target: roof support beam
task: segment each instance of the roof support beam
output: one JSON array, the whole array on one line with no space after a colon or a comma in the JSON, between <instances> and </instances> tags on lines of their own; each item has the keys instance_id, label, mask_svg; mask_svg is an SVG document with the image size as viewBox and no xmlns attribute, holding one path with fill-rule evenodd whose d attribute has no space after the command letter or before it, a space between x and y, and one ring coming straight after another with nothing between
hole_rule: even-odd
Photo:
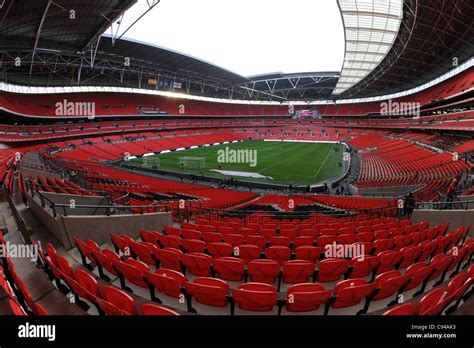
<instances>
[{"instance_id":1,"label":"roof support beam","mask_svg":"<svg viewBox=\"0 0 474 348\"><path fill-rule=\"evenodd\" d=\"M42 28L49 9L52 3L52 0L48 0L39 25L37 31L34 46L33 48L32 59L30 67L30 73L29 71L30 79L32 73L34 58L38 44L41 33Z\"/></svg>"}]
</instances>

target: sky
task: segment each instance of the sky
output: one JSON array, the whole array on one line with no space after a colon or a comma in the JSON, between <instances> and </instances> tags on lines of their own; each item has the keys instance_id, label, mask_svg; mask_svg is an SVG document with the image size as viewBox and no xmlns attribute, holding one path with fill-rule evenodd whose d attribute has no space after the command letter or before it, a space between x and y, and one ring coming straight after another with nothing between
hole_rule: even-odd
<instances>
[{"instance_id":1,"label":"sky","mask_svg":"<svg viewBox=\"0 0 474 348\"><path fill-rule=\"evenodd\" d=\"M159 4L126 33L124 37L163 47L195 57L244 76L251 76L277 72L289 73L306 72L341 71L344 57L344 35L342 21L336 0L161 0ZM121 33L147 9L147 0L138 0L138 3L125 13L120 29Z\"/></svg>"}]
</instances>

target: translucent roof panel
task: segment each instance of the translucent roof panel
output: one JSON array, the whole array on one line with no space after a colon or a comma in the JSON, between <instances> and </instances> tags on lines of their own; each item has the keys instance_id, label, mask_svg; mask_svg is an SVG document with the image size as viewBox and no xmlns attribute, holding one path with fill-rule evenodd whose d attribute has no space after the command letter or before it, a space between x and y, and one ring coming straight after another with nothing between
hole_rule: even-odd
<instances>
[{"instance_id":1,"label":"translucent roof panel","mask_svg":"<svg viewBox=\"0 0 474 348\"><path fill-rule=\"evenodd\" d=\"M390 50L398 34L403 14L403 0L338 0L344 24L346 42L344 62L339 81L332 94L339 95L361 81L375 69L385 57Z\"/></svg>"}]
</instances>

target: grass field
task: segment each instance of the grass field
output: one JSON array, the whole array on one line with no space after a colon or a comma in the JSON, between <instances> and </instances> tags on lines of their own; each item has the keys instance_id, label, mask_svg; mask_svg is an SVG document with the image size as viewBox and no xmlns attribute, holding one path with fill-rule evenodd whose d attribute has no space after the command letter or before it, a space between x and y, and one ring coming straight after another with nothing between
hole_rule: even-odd
<instances>
[{"instance_id":1,"label":"grass field","mask_svg":"<svg viewBox=\"0 0 474 348\"><path fill-rule=\"evenodd\" d=\"M234 178L240 181L281 184L313 184L340 175L342 170L339 164L342 160L343 154L343 145L314 143L247 141L238 143L225 144L167 153L148 157L131 160L128 164L139 167L151 167L159 162L158 169L178 173L194 174L220 178ZM200 169L187 168L179 164L182 157L204 158L205 167ZM264 178L246 178L241 176L225 175L212 170L234 171L256 173L266 177ZM227 154L231 154L241 150L240 162L246 163L234 163L238 157L224 156L227 146ZM340 151L335 151L336 147ZM250 152L255 158L251 157Z\"/></svg>"}]
</instances>

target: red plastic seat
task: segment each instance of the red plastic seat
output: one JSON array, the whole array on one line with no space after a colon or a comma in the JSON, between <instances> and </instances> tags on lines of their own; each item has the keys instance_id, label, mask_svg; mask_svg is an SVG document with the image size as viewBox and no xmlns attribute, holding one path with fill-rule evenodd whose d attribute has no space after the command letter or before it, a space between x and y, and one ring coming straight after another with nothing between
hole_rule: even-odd
<instances>
[{"instance_id":1,"label":"red plastic seat","mask_svg":"<svg viewBox=\"0 0 474 348\"><path fill-rule=\"evenodd\" d=\"M207 246L208 253L215 259L222 257L229 257L232 255L234 248L231 244L219 242L215 243L208 243Z\"/></svg>"},{"instance_id":2,"label":"red plastic seat","mask_svg":"<svg viewBox=\"0 0 474 348\"><path fill-rule=\"evenodd\" d=\"M25 316L27 315L25 311L23 309L15 300L11 299L10 298L9 303L10 308L15 316Z\"/></svg>"},{"instance_id":3,"label":"red plastic seat","mask_svg":"<svg viewBox=\"0 0 474 348\"><path fill-rule=\"evenodd\" d=\"M211 276L212 257L206 254L200 253L192 253L188 254L182 254L182 260L183 264L191 274L198 276L202 276L204 277Z\"/></svg>"},{"instance_id":4,"label":"red plastic seat","mask_svg":"<svg viewBox=\"0 0 474 348\"><path fill-rule=\"evenodd\" d=\"M145 242L139 243L134 241L129 243L130 248L132 252L132 254L136 255L139 259L149 265L155 265L155 260L152 255L153 255L154 251L159 248L155 245L150 243Z\"/></svg>"},{"instance_id":5,"label":"red plastic seat","mask_svg":"<svg viewBox=\"0 0 474 348\"><path fill-rule=\"evenodd\" d=\"M280 271L280 265L277 261L266 259L261 259L257 260L249 261L247 270L251 281L261 283L268 283L272 284L276 281L279 275Z\"/></svg>"},{"instance_id":6,"label":"red plastic seat","mask_svg":"<svg viewBox=\"0 0 474 348\"><path fill-rule=\"evenodd\" d=\"M141 306L139 311L142 315L153 316L178 316L180 315L176 312L172 310L155 304L147 303Z\"/></svg>"},{"instance_id":7,"label":"red plastic seat","mask_svg":"<svg viewBox=\"0 0 474 348\"><path fill-rule=\"evenodd\" d=\"M150 243L156 245L158 245L158 237L159 233L154 231L150 231L141 229L139 232L141 237L142 241Z\"/></svg>"},{"instance_id":8,"label":"red plastic seat","mask_svg":"<svg viewBox=\"0 0 474 348\"><path fill-rule=\"evenodd\" d=\"M383 273L390 270L396 269L401 262L403 258L403 254L399 251L384 251L376 255L380 257L380 264L377 270L377 274Z\"/></svg>"},{"instance_id":9,"label":"red plastic seat","mask_svg":"<svg viewBox=\"0 0 474 348\"><path fill-rule=\"evenodd\" d=\"M391 316L396 315L414 315L416 312L416 305L412 303L406 303L408 304L404 304L398 305L390 309L383 313L383 315Z\"/></svg>"},{"instance_id":10,"label":"red plastic seat","mask_svg":"<svg viewBox=\"0 0 474 348\"><path fill-rule=\"evenodd\" d=\"M318 273L317 271L317 281L322 282L331 282L339 280L343 274L347 273L349 266L349 261L344 260L340 259L331 258L329 259L324 259L317 264Z\"/></svg>"},{"instance_id":11,"label":"red plastic seat","mask_svg":"<svg viewBox=\"0 0 474 348\"><path fill-rule=\"evenodd\" d=\"M239 288L233 291L233 300L238 306L241 309L250 311L265 312L271 311L277 303L278 295L275 287L269 284L255 283L246 283L239 286Z\"/></svg>"},{"instance_id":12,"label":"red plastic seat","mask_svg":"<svg viewBox=\"0 0 474 348\"><path fill-rule=\"evenodd\" d=\"M99 267L99 272L102 272L103 269L107 270L110 273L114 275L118 275L114 267L113 269L113 262L115 261L119 261L121 260L119 255L114 252L110 250L105 249L101 252L100 252L93 250L92 249L91 254L94 259L98 265Z\"/></svg>"},{"instance_id":13,"label":"red plastic seat","mask_svg":"<svg viewBox=\"0 0 474 348\"><path fill-rule=\"evenodd\" d=\"M292 242L296 237L297 235L297 231L295 229L291 228L281 228L280 231L280 236L284 236L289 238Z\"/></svg>"},{"instance_id":14,"label":"red plastic seat","mask_svg":"<svg viewBox=\"0 0 474 348\"><path fill-rule=\"evenodd\" d=\"M128 249L130 247L130 243L134 241L133 240L132 238L128 236L111 234L111 240L118 253L118 249L119 250L125 253Z\"/></svg>"},{"instance_id":15,"label":"red plastic seat","mask_svg":"<svg viewBox=\"0 0 474 348\"><path fill-rule=\"evenodd\" d=\"M61 272L62 272L68 276L74 278L74 271L68 260L64 257L60 255L58 255L56 256L57 266Z\"/></svg>"},{"instance_id":16,"label":"red plastic seat","mask_svg":"<svg viewBox=\"0 0 474 348\"><path fill-rule=\"evenodd\" d=\"M393 270L381 274L377 276L374 282L379 290L375 295L372 300L375 301L387 298L396 295L402 289L410 282L410 277L407 275L402 275L398 270Z\"/></svg>"},{"instance_id":17,"label":"red plastic seat","mask_svg":"<svg viewBox=\"0 0 474 348\"><path fill-rule=\"evenodd\" d=\"M350 278L363 278L370 275L373 271L377 269L380 263L380 256L371 256L363 255L365 256L356 257L351 259L350 264L352 270L350 274Z\"/></svg>"},{"instance_id":18,"label":"red plastic seat","mask_svg":"<svg viewBox=\"0 0 474 348\"><path fill-rule=\"evenodd\" d=\"M270 238L270 245L273 246L282 246L289 247L291 243L291 239L289 237L283 236L275 236Z\"/></svg>"},{"instance_id":19,"label":"red plastic seat","mask_svg":"<svg viewBox=\"0 0 474 348\"><path fill-rule=\"evenodd\" d=\"M203 232L202 239L207 243L215 243L222 242L223 238L223 236L221 233L211 232Z\"/></svg>"},{"instance_id":20,"label":"red plastic seat","mask_svg":"<svg viewBox=\"0 0 474 348\"><path fill-rule=\"evenodd\" d=\"M400 251L403 256L402 262L400 264L399 268L404 269L402 268L406 268L412 264L413 264L416 259L420 256L421 252L421 250L416 246L407 246L400 249Z\"/></svg>"},{"instance_id":21,"label":"red plastic seat","mask_svg":"<svg viewBox=\"0 0 474 348\"><path fill-rule=\"evenodd\" d=\"M228 303L228 299L227 296L229 291L229 287L228 283L222 280L214 278L205 277L195 278L192 282L186 282L185 286L187 294L193 297L199 303L217 307L226 307Z\"/></svg>"},{"instance_id":22,"label":"red plastic seat","mask_svg":"<svg viewBox=\"0 0 474 348\"><path fill-rule=\"evenodd\" d=\"M266 247L267 243L267 239L264 236L260 235L248 235L246 238L246 243L252 245L256 245L263 248Z\"/></svg>"},{"instance_id":23,"label":"red plastic seat","mask_svg":"<svg viewBox=\"0 0 474 348\"><path fill-rule=\"evenodd\" d=\"M159 261L161 267L172 269L178 271L182 271L181 259L183 254L180 250L172 248L166 248L162 249L158 249L154 250L154 255L155 259Z\"/></svg>"},{"instance_id":24,"label":"red plastic seat","mask_svg":"<svg viewBox=\"0 0 474 348\"><path fill-rule=\"evenodd\" d=\"M199 231L188 229L183 229L182 233L183 243L185 238L186 239L200 240L202 236L202 233Z\"/></svg>"},{"instance_id":25,"label":"red plastic seat","mask_svg":"<svg viewBox=\"0 0 474 348\"><path fill-rule=\"evenodd\" d=\"M349 279L340 282L336 285L333 292L336 297L335 301L331 305L332 308L343 308L353 306L359 304L363 300L370 296L374 292L376 285L373 283L369 283L364 279Z\"/></svg>"},{"instance_id":26,"label":"red plastic seat","mask_svg":"<svg viewBox=\"0 0 474 348\"><path fill-rule=\"evenodd\" d=\"M185 276L181 273L172 269L160 268L154 272L148 271L143 274L145 281L148 285L153 287L161 293L174 298L179 298L181 294L181 289L184 285L187 280Z\"/></svg>"},{"instance_id":27,"label":"red plastic seat","mask_svg":"<svg viewBox=\"0 0 474 348\"><path fill-rule=\"evenodd\" d=\"M144 282L143 277L144 274L149 271L148 266L144 263L140 261L131 259L127 259L124 261L114 261L113 266L122 277L133 284L143 288L148 288L148 285Z\"/></svg>"},{"instance_id":28,"label":"red plastic seat","mask_svg":"<svg viewBox=\"0 0 474 348\"><path fill-rule=\"evenodd\" d=\"M283 266L283 282L287 284L293 284L304 283L308 282L308 279L314 276L315 269L315 265L313 262L305 260L292 260L284 263Z\"/></svg>"},{"instance_id":29,"label":"red plastic seat","mask_svg":"<svg viewBox=\"0 0 474 348\"><path fill-rule=\"evenodd\" d=\"M318 310L320 306L325 304L328 302L331 295L331 291L325 289L323 285L315 283L303 283L294 285L288 288L287 292L286 307L287 312L308 312Z\"/></svg>"},{"instance_id":30,"label":"red plastic seat","mask_svg":"<svg viewBox=\"0 0 474 348\"><path fill-rule=\"evenodd\" d=\"M434 267L426 264L422 262L419 262L414 264L407 268L405 275L410 277L410 281L405 288L405 292L406 291L413 289L427 281L430 276L434 271Z\"/></svg>"},{"instance_id":31,"label":"red plastic seat","mask_svg":"<svg viewBox=\"0 0 474 348\"><path fill-rule=\"evenodd\" d=\"M235 234L231 233L233 234L224 234L223 239L224 243L227 243L232 245L233 247L244 244L244 236L239 234Z\"/></svg>"},{"instance_id":32,"label":"red plastic seat","mask_svg":"<svg viewBox=\"0 0 474 348\"><path fill-rule=\"evenodd\" d=\"M234 256L242 259L247 263L253 260L258 259L259 259L262 251L261 247L254 245L247 244L243 245L240 245L234 248Z\"/></svg>"},{"instance_id":33,"label":"red plastic seat","mask_svg":"<svg viewBox=\"0 0 474 348\"><path fill-rule=\"evenodd\" d=\"M120 311L121 314L130 315L136 315L136 307L135 300L129 295L123 291L115 287L106 285L102 289L102 299L111 304ZM100 301L99 300L99 304L106 314L112 315L116 315L115 309Z\"/></svg>"},{"instance_id":34,"label":"red plastic seat","mask_svg":"<svg viewBox=\"0 0 474 348\"><path fill-rule=\"evenodd\" d=\"M321 257L321 254L323 249L321 247L311 246L300 246L295 249L295 253L296 259L303 260L307 260L313 262L318 259L318 261Z\"/></svg>"},{"instance_id":35,"label":"red plastic seat","mask_svg":"<svg viewBox=\"0 0 474 348\"><path fill-rule=\"evenodd\" d=\"M194 239L183 239L182 244L183 249L188 253L204 253L207 247L206 243L200 240Z\"/></svg>"},{"instance_id":36,"label":"red plastic seat","mask_svg":"<svg viewBox=\"0 0 474 348\"><path fill-rule=\"evenodd\" d=\"M83 270L79 269L75 271L75 279L80 285L87 293L88 294L95 296L100 296L100 286L96 278L95 278L90 274Z\"/></svg>"},{"instance_id":37,"label":"red plastic seat","mask_svg":"<svg viewBox=\"0 0 474 348\"><path fill-rule=\"evenodd\" d=\"M243 280L244 276L245 266L245 261L241 259L233 257L223 257L214 259L213 263L214 269L217 274L221 279L231 281L239 281Z\"/></svg>"},{"instance_id":38,"label":"red plastic seat","mask_svg":"<svg viewBox=\"0 0 474 348\"><path fill-rule=\"evenodd\" d=\"M293 243L294 241L294 248L296 248L302 246L313 246L314 242L314 238L310 236L299 236L295 238L294 237Z\"/></svg>"},{"instance_id":39,"label":"red plastic seat","mask_svg":"<svg viewBox=\"0 0 474 348\"><path fill-rule=\"evenodd\" d=\"M443 310L445 305L448 305L442 300L446 297L446 292L444 288L436 288L425 295L420 301L418 307L418 315L440 315Z\"/></svg>"},{"instance_id":40,"label":"red plastic seat","mask_svg":"<svg viewBox=\"0 0 474 348\"><path fill-rule=\"evenodd\" d=\"M287 247L283 246L270 246L270 247L266 249L265 253L266 259L268 259L276 261L281 265L285 262L291 259L291 249Z\"/></svg>"}]
</instances>

